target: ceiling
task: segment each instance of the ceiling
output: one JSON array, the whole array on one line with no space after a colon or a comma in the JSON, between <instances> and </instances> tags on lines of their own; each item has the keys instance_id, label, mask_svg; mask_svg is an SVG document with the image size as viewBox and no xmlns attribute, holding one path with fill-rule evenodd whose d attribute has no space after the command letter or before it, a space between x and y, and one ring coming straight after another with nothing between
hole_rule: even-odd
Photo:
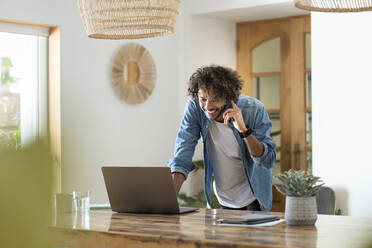
<instances>
[{"instance_id":1,"label":"ceiling","mask_svg":"<svg viewBox=\"0 0 372 248\"><path fill-rule=\"evenodd\" d=\"M198 13L194 15L212 18L228 20L236 22L240 22L270 19L292 16L307 15L311 13L308 11L301 10L293 6L293 1L287 1L285 2L275 3L238 8L226 10L210 12L206 13Z\"/></svg>"}]
</instances>

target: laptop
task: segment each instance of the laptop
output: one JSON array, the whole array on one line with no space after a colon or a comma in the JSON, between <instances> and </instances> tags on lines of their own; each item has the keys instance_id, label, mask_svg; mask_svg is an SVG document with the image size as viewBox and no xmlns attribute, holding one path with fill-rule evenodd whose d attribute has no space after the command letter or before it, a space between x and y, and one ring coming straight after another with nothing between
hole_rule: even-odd
<instances>
[{"instance_id":1,"label":"laptop","mask_svg":"<svg viewBox=\"0 0 372 248\"><path fill-rule=\"evenodd\" d=\"M113 211L121 213L146 213L169 214L177 214L191 212L198 210L198 208L180 208L178 205L176 193L174 189L173 182L171 175L170 168L166 167L102 167L102 171L111 207Z\"/></svg>"}]
</instances>

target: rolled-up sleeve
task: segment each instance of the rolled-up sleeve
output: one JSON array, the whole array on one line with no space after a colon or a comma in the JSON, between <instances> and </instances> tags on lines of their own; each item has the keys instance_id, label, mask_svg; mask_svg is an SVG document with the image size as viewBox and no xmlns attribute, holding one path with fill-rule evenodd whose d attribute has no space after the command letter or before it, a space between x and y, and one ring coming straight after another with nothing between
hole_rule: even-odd
<instances>
[{"instance_id":1,"label":"rolled-up sleeve","mask_svg":"<svg viewBox=\"0 0 372 248\"><path fill-rule=\"evenodd\" d=\"M254 162L265 167L269 169L273 168L275 165L276 156L276 152L275 148L276 146L272 139L270 135L272 124L269 118L268 114L263 105L258 109L256 116L254 128L254 134L257 139L263 144L264 150L263 154L259 157L251 156Z\"/></svg>"},{"instance_id":2,"label":"rolled-up sleeve","mask_svg":"<svg viewBox=\"0 0 372 248\"><path fill-rule=\"evenodd\" d=\"M184 114L180 128L178 132L175 144L174 157L167 161L168 165L171 169L171 173L177 172L182 173L186 179L188 175L195 167L192 161L196 145L200 137L201 126L200 125L200 113L197 105L196 104L195 100L191 99L187 102L185 109Z\"/></svg>"}]
</instances>

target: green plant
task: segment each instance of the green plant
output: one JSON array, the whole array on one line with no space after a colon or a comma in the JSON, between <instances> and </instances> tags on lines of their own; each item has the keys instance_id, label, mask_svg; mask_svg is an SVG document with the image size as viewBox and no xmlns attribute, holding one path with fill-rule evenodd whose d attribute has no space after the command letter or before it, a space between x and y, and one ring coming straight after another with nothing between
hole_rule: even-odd
<instances>
[{"instance_id":1,"label":"green plant","mask_svg":"<svg viewBox=\"0 0 372 248\"><path fill-rule=\"evenodd\" d=\"M275 185L277 190L284 195L299 197L306 197L315 196L321 187L325 183L317 184L323 181L318 177L312 175L306 171L296 171L292 169L273 177L280 183Z\"/></svg>"},{"instance_id":2,"label":"green plant","mask_svg":"<svg viewBox=\"0 0 372 248\"><path fill-rule=\"evenodd\" d=\"M11 67L13 67L12 63L9 57L0 57L1 74L0 77L0 85L4 86L8 88L9 88L10 84L14 83L15 81L15 79L11 76L10 75L10 71Z\"/></svg>"},{"instance_id":3,"label":"green plant","mask_svg":"<svg viewBox=\"0 0 372 248\"><path fill-rule=\"evenodd\" d=\"M277 130L279 131L274 131L270 133L270 136L273 137L280 135L281 131L282 130Z\"/></svg>"},{"instance_id":4,"label":"green plant","mask_svg":"<svg viewBox=\"0 0 372 248\"><path fill-rule=\"evenodd\" d=\"M195 171L199 170L200 169L204 170L204 161L202 160L196 160L198 161L193 161L193 162L195 165L196 166Z\"/></svg>"},{"instance_id":5,"label":"green plant","mask_svg":"<svg viewBox=\"0 0 372 248\"><path fill-rule=\"evenodd\" d=\"M15 78L10 75L10 71L13 66L13 65L10 58L6 56L2 57L0 57L0 86L4 87L9 88L12 83L15 83ZM21 145L20 134L21 130L20 129L20 125L19 125L17 130L4 130L0 129L0 138L1 140L5 140L5 146L0 148L8 148L12 149L17 150L19 149ZM2 104L0 107L3 108Z\"/></svg>"},{"instance_id":6,"label":"green plant","mask_svg":"<svg viewBox=\"0 0 372 248\"><path fill-rule=\"evenodd\" d=\"M203 190L193 197L192 196L188 196L184 193L180 193L178 196L178 198L180 201L180 206L189 207L197 207L201 208L202 207L206 207L207 202L206 202L204 190ZM219 208L220 206L217 198L212 191L212 196L211 194L212 200L212 208Z\"/></svg>"},{"instance_id":7,"label":"green plant","mask_svg":"<svg viewBox=\"0 0 372 248\"><path fill-rule=\"evenodd\" d=\"M195 207L206 207L207 202L206 202L204 190L198 192L195 196L188 196L184 193L179 193L178 198L180 206ZM220 207L219 203L217 198L213 192L211 192L211 197L212 203L211 207L215 209ZM203 170L204 170L204 161L202 160L196 160L198 161L193 161L196 167L194 171Z\"/></svg>"},{"instance_id":8,"label":"green plant","mask_svg":"<svg viewBox=\"0 0 372 248\"><path fill-rule=\"evenodd\" d=\"M7 131L0 129L0 139L5 139L6 141L6 146L0 148L6 148L15 150L19 150L21 146L21 141L20 134L21 130L20 129L20 124L17 130Z\"/></svg>"}]
</instances>

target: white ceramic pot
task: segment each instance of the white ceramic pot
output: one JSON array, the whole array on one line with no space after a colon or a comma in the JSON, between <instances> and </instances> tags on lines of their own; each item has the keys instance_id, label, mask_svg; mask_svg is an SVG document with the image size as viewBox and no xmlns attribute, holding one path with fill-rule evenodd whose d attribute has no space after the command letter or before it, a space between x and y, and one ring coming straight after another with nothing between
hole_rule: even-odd
<instances>
[{"instance_id":1,"label":"white ceramic pot","mask_svg":"<svg viewBox=\"0 0 372 248\"><path fill-rule=\"evenodd\" d=\"M285 219L288 225L312 225L316 222L317 218L317 213L316 196L308 197L296 197L286 196Z\"/></svg>"}]
</instances>

